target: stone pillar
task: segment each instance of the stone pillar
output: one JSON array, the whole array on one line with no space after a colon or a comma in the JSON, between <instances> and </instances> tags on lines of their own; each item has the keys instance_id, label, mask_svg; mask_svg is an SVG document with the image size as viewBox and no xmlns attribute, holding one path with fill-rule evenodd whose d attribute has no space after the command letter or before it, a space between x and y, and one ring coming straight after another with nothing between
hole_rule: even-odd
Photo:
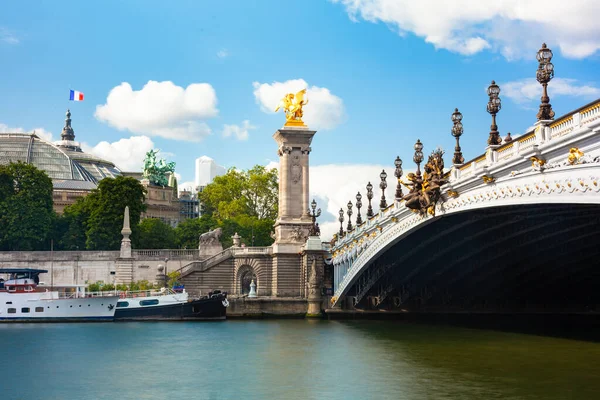
<instances>
[{"instance_id":1,"label":"stone pillar","mask_svg":"<svg viewBox=\"0 0 600 400\"><path fill-rule=\"evenodd\" d=\"M133 280L133 261L130 236L132 232L130 228L129 207L126 205L124 213L124 221L121 233L123 237L121 243L120 253L119 257L116 261L116 267L115 284L130 284Z\"/></svg>"},{"instance_id":2,"label":"stone pillar","mask_svg":"<svg viewBox=\"0 0 600 400\"><path fill-rule=\"evenodd\" d=\"M321 242L320 237L316 236L309 237L303 250L303 259L305 267L306 296L308 301L307 317L321 317L322 293L323 276L324 272L323 263L324 253Z\"/></svg>"},{"instance_id":3,"label":"stone pillar","mask_svg":"<svg viewBox=\"0 0 600 400\"><path fill-rule=\"evenodd\" d=\"M303 154L302 161L302 167L303 183L302 181L303 189L303 200L302 204L303 210L303 215L309 215L309 155L311 150L312 149L308 146L301 148L302 156Z\"/></svg>"},{"instance_id":4,"label":"stone pillar","mask_svg":"<svg viewBox=\"0 0 600 400\"><path fill-rule=\"evenodd\" d=\"M306 241L312 221L308 214L309 182L309 159L310 145L315 132L304 126L286 126L274 133L273 137L278 145L279 163L279 214L274 227L275 233L275 242L273 246L272 280L271 291L273 296L288 297L299 297L304 292L302 284L302 261L301 256L302 248Z\"/></svg>"}]
</instances>

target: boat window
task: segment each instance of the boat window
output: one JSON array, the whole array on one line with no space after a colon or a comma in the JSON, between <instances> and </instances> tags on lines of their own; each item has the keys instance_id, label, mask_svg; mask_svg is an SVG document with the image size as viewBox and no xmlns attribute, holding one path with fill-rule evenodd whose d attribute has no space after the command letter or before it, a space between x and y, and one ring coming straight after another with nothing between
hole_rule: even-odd
<instances>
[{"instance_id":1,"label":"boat window","mask_svg":"<svg viewBox=\"0 0 600 400\"><path fill-rule=\"evenodd\" d=\"M12 304L12 301L7 301L6 304Z\"/></svg>"},{"instance_id":2,"label":"boat window","mask_svg":"<svg viewBox=\"0 0 600 400\"><path fill-rule=\"evenodd\" d=\"M10 314L15 314L16 312L16 308L8 308L8 311L6 311Z\"/></svg>"},{"instance_id":3,"label":"boat window","mask_svg":"<svg viewBox=\"0 0 600 400\"><path fill-rule=\"evenodd\" d=\"M138 303L142 306L156 305L160 302L159 301L158 299L154 299L150 300L143 300Z\"/></svg>"},{"instance_id":4,"label":"boat window","mask_svg":"<svg viewBox=\"0 0 600 400\"><path fill-rule=\"evenodd\" d=\"M15 292L16 291L16 287L14 286L8 286L6 287L7 291L11 292Z\"/></svg>"},{"instance_id":5,"label":"boat window","mask_svg":"<svg viewBox=\"0 0 600 400\"><path fill-rule=\"evenodd\" d=\"M117 301L117 306L116 306L117 308L128 307L129 305L129 303L125 301L119 301L118 303Z\"/></svg>"},{"instance_id":6,"label":"boat window","mask_svg":"<svg viewBox=\"0 0 600 400\"><path fill-rule=\"evenodd\" d=\"M42 307L36 307L35 310L35 312L44 312L44 308Z\"/></svg>"},{"instance_id":7,"label":"boat window","mask_svg":"<svg viewBox=\"0 0 600 400\"><path fill-rule=\"evenodd\" d=\"M23 307L21 310L22 313L28 313L30 312L30 308L26 307Z\"/></svg>"}]
</instances>

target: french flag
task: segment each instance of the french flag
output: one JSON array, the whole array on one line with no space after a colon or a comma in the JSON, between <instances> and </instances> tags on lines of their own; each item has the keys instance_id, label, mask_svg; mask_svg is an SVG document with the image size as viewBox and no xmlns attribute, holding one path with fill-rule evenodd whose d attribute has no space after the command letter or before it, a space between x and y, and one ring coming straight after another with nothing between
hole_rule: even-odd
<instances>
[{"instance_id":1,"label":"french flag","mask_svg":"<svg viewBox=\"0 0 600 400\"><path fill-rule=\"evenodd\" d=\"M70 90L70 96L69 100L74 101L83 101L84 99L84 95L83 93L78 91Z\"/></svg>"}]
</instances>

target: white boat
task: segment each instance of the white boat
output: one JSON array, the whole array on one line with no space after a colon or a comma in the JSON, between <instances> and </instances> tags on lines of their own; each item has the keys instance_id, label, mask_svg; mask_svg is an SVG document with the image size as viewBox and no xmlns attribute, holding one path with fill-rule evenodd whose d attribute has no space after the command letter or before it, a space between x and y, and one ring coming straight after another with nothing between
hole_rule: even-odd
<instances>
[{"instance_id":1,"label":"white boat","mask_svg":"<svg viewBox=\"0 0 600 400\"><path fill-rule=\"evenodd\" d=\"M21 268L19 269L0 269L0 274L9 274L7 281L0 278L0 321L29 322L95 321L113 321L119 295L113 293L86 293L86 285L66 285L48 288L39 284L39 275L49 271L39 269Z\"/></svg>"}]
</instances>

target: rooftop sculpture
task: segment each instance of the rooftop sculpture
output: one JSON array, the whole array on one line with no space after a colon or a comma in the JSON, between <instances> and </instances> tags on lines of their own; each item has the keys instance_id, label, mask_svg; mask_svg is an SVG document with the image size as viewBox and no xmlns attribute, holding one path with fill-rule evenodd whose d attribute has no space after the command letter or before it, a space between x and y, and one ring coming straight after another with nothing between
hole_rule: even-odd
<instances>
[{"instance_id":1,"label":"rooftop sculpture","mask_svg":"<svg viewBox=\"0 0 600 400\"><path fill-rule=\"evenodd\" d=\"M151 150L146 153L144 161L143 177L149 180L151 184L164 187L168 186L168 173L174 173L175 169L175 163L171 162L167 163L164 159L157 159L158 150Z\"/></svg>"}]
</instances>

